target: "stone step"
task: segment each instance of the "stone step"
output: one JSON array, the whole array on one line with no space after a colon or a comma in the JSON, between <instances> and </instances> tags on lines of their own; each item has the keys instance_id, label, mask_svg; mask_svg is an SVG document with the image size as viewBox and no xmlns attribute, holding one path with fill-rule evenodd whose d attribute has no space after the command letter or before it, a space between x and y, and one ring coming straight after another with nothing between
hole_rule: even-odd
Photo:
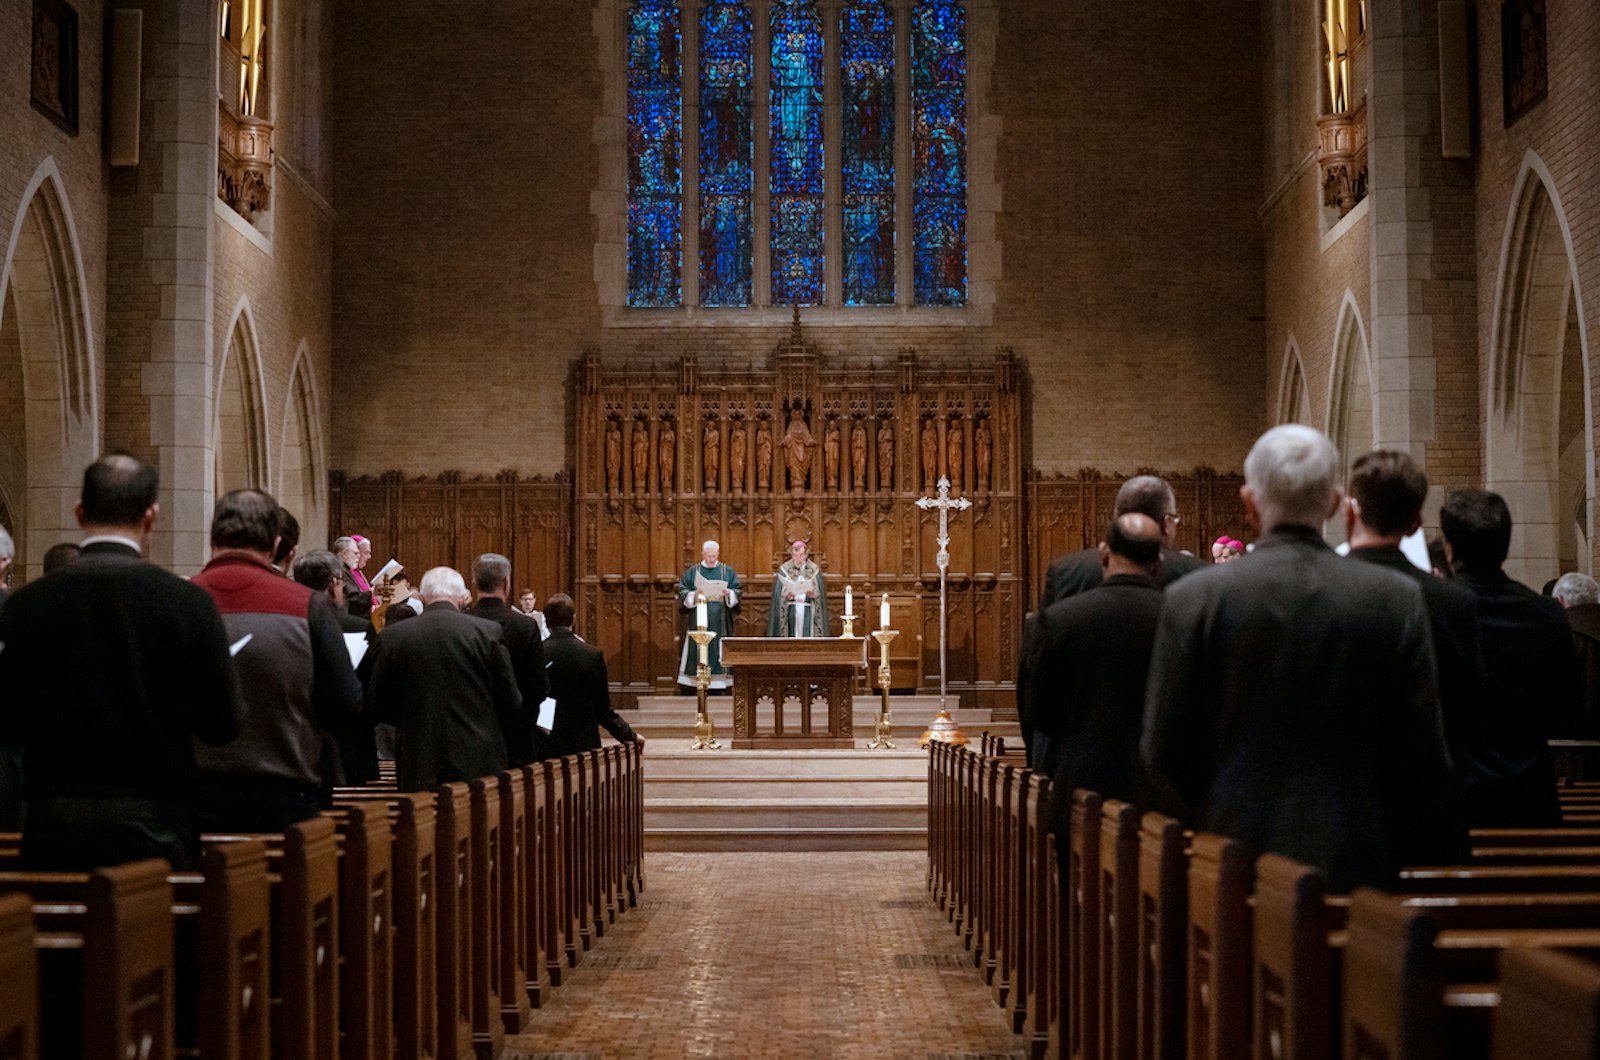
<instances>
[{"instance_id":1,"label":"stone step","mask_svg":"<svg viewBox=\"0 0 1600 1060\"><path fill-rule=\"evenodd\" d=\"M646 798L645 803L646 833L687 828L737 830L744 829L783 829L787 830L840 829L926 828L927 807L925 797L876 797L869 799L846 797L814 797L803 800L752 798Z\"/></svg>"},{"instance_id":2,"label":"stone step","mask_svg":"<svg viewBox=\"0 0 1600 1060\"><path fill-rule=\"evenodd\" d=\"M832 774L786 777L739 774L668 777L654 776L646 771L643 788L647 810L654 800L711 800L744 798L754 796L764 799L807 802L821 798L851 798L869 800L888 798L925 799L927 787L926 775L869 777Z\"/></svg>"},{"instance_id":3,"label":"stone step","mask_svg":"<svg viewBox=\"0 0 1600 1060\"><path fill-rule=\"evenodd\" d=\"M877 850L921 850L926 848L926 828L902 828L818 828L808 829L786 828L744 828L722 829L683 828L647 830L644 839L646 851L661 852L828 851Z\"/></svg>"}]
</instances>

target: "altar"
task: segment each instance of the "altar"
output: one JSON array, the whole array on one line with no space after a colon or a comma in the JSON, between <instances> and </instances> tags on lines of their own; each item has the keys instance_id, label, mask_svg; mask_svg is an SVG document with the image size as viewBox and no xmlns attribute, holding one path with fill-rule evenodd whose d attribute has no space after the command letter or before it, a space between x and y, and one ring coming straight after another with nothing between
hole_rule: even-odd
<instances>
[{"instance_id":1,"label":"altar","mask_svg":"<svg viewBox=\"0 0 1600 1060\"><path fill-rule=\"evenodd\" d=\"M733 722L733 748L853 748L853 690L866 661L864 640L858 637L814 638L729 637L722 642L722 660L732 674ZM756 732L758 712L772 711L773 725L771 732ZM812 714L822 713L827 729L818 732Z\"/></svg>"}]
</instances>

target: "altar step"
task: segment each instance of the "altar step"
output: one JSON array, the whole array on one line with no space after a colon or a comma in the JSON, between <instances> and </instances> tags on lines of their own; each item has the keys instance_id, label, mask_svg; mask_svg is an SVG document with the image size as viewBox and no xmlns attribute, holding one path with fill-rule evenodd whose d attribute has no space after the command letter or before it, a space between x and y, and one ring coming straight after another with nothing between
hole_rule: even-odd
<instances>
[{"instance_id":1,"label":"altar step","mask_svg":"<svg viewBox=\"0 0 1600 1060\"><path fill-rule=\"evenodd\" d=\"M646 740L692 739L696 705L694 696L640 696L636 710L624 712L623 717ZM911 695L890 697L890 718L896 742L907 742L914 748L916 739L926 730L938 713L938 696ZM960 728L974 740L985 730L1014 740L1020 735L1015 721L995 722L989 709L955 709L950 712ZM880 701L877 697L857 696L853 702L852 725L859 747L873 737ZM726 743L732 734L732 701L730 696L713 696L708 699L708 709L717 737ZM755 721L759 734L773 731L773 711L758 709ZM813 716L814 732L825 733L827 719L819 708ZM791 733L799 730L799 719L785 711L785 727Z\"/></svg>"},{"instance_id":2,"label":"altar step","mask_svg":"<svg viewBox=\"0 0 1600 1060\"><path fill-rule=\"evenodd\" d=\"M923 849L926 844L927 755L912 744L893 751L839 750L732 750L697 752L667 740L649 744L643 757L645 849L660 851L851 850Z\"/></svg>"}]
</instances>

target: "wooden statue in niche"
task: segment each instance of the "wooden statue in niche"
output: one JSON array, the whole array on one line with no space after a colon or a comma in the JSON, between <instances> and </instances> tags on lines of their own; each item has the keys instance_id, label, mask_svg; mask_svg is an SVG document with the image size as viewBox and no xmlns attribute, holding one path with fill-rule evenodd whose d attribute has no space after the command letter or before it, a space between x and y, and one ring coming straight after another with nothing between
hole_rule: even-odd
<instances>
[{"instance_id":1,"label":"wooden statue in niche","mask_svg":"<svg viewBox=\"0 0 1600 1060\"><path fill-rule=\"evenodd\" d=\"M852 489L858 493L869 487L866 480L867 444L868 446L867 432L863 421L857 418L853 424L851 435L851 451Z\"/></svg>"},{"instance_id":2,"label":"wooden statue in niche","mask_svg":"<svg viewBox=\"0 0 1600 1060\"><path fill-rule=\"evenodd\" d=\"M671 419L662 419L659 438L658 461L659 489L663 495L671 494L674 490L675 480L676 446L676 433Z\"/></svg>"},{"instance_id":3,"label":"wooden statue in niche","mask_svg":"<svg viewBox=\"0 0 1600 1060\"><path fill-rule=\"evenodd\" d=\"M812 451L819 445L803 418L801 406L797 403L791 410L788 427L782 440L789 477L789 484L792 495L797 497L802 496L808 484L809 468Z\"/></svg>"},{"instance_id":4,"label":"wooden statue in niche","mask_svg":"<svg viewBox=\"0 0 1600 1060\"><path fill-rule=\"evenodd\" d=\"M930 491L936 489L939 469L938 464L939 451L938 432L934 421L931 417L924 420L920 437L920 447L923 476L923 489Z\"/></svg>"},{"instance_id":5,"label":"wooden statue in niche","mask_svg":"<svg viewBox=\"0 0 1600 1060\"><path fill-rule=\"evenodd\" d=\"M605 470L607 490L612 496L621 495L622 453L622 437L620 427L615 418L608 418L606 422L605 437Z\"/></svg>"},{"instance_id":6,"label":"wooden statue in niche","mask_svg":"<svg viewBox=\"0 0 1600 1060\"><path fill-rule=\"evenodd\" d=\"M773 458L773 438L770 421L763 417L758 423L755 442L757 465L756 470L758 491L763 492L769 491Z\"/></svg>"},{"instance_id":7,"label":"wooden statue in niche","mask_svg":"<svg viewBox=\"0 0 1600 1060\"><path fill-rule=\"evenodd\" d=\"M839 479L841 448L841 432L836 418L829 418L824 434L824 465L826 489L830 491L837 491L839 487Z\"/></svg>"},{"instance_id":8,"label":"wooden statue in niche","mask_svg":"<svg viewBox=\"0 0 1600 1060\"><path fill-rule=\"evenodd\" d=\"M644 419L639 419L634 422L631 442L632 490L635 495L643 494L648 491L649 447L648 431Z\"/></svg>"},{"instance_id":9,"label":"wooden statue in niche","mask_svg":"<svg viewBox=\"0 0 1600 1060\"><path fill-rule=\"evenodd\" d=\"M731 492L736 495L743 494L746 460L747 429L743 419L734 419L729 434L729 467Z\"/></svg>"},{"instance_id":10,"label":"wooden statue in niche","mask_svg":"<svg viewBox=\"0 0 1600 1060\"><path fill-rule=\"evenodd\" d=\"M707 419L703 434L703 459L705 492L709 494L717 491L720 462L721 432L716 419Z\"/></svg>"},{"instance_id":11,"label":"wooden statue in niche","mask_svg":"<svg viewBox=\"0 0 1600 1060\"><path fill-rule=\"evenodd\" d=\"M947 474L953 491L961 491L963 484L964 458L964 430L960 418L953 418L948 421L946 432Z\"/></svg>"},{"instance_id":12,"label":"wooden statue in niche","mask_svg":"<svg viewBox=\"0 0 1600 1060\"><path fill-rule=\"evenodd\" d=\"M882 422L877 433L879 490L886 493L892 492L894 477L894 430L891 420L886 417Z\"/></svg>"},{"instance_id":13,"label":"wooden statue in niche","mask_svg":"<svg viewBox=\"0 0 1600 1060\"><path fill-rule=\"evenodd\" d=\"M975 454L975 476L977 493L984 494L989 493L991 478L991 468L993 452L993 440L987 417L981 417L976 423L974 436Z\"/></svg>"}]
</instances>

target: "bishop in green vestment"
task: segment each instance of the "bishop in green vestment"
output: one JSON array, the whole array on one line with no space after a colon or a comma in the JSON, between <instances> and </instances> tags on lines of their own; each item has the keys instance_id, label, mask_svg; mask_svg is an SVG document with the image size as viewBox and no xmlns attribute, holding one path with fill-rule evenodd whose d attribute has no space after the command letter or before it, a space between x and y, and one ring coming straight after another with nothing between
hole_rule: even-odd
<instances>
[{"instance_id":1,"label":"bishop in green vestment","mask_svg":"<svg viewBox=\"0 0 1600 1060\"><path fill-rule=\"evenodd\" d=\"M767 637L827 637L831 635L824 576L815 562L809 558L807 542L796 540L790 547L790 558L780 566L774 579Z\"/></svg>"},{"instance_id":2,"label":"bishop in green vestment","mask_svg":"<svg viewBox=\"0 0 1600 1060\"><path fill-rule=\"evenodd\" d=\"M708 540L702 545L702 560L685 571L679 585L680 609L689 612L689 629L696 626L696 606L703 595L707 613L706 627L717 634L708 646L711 689L731 688L731 675L721 662L721 640L732 633L733 618L739 609L742 587L737 572L727 564L720 562L719 542ZM694 689L699 650L693 640L684 633L677 684Z\"/></svg>"}]
</instances>

